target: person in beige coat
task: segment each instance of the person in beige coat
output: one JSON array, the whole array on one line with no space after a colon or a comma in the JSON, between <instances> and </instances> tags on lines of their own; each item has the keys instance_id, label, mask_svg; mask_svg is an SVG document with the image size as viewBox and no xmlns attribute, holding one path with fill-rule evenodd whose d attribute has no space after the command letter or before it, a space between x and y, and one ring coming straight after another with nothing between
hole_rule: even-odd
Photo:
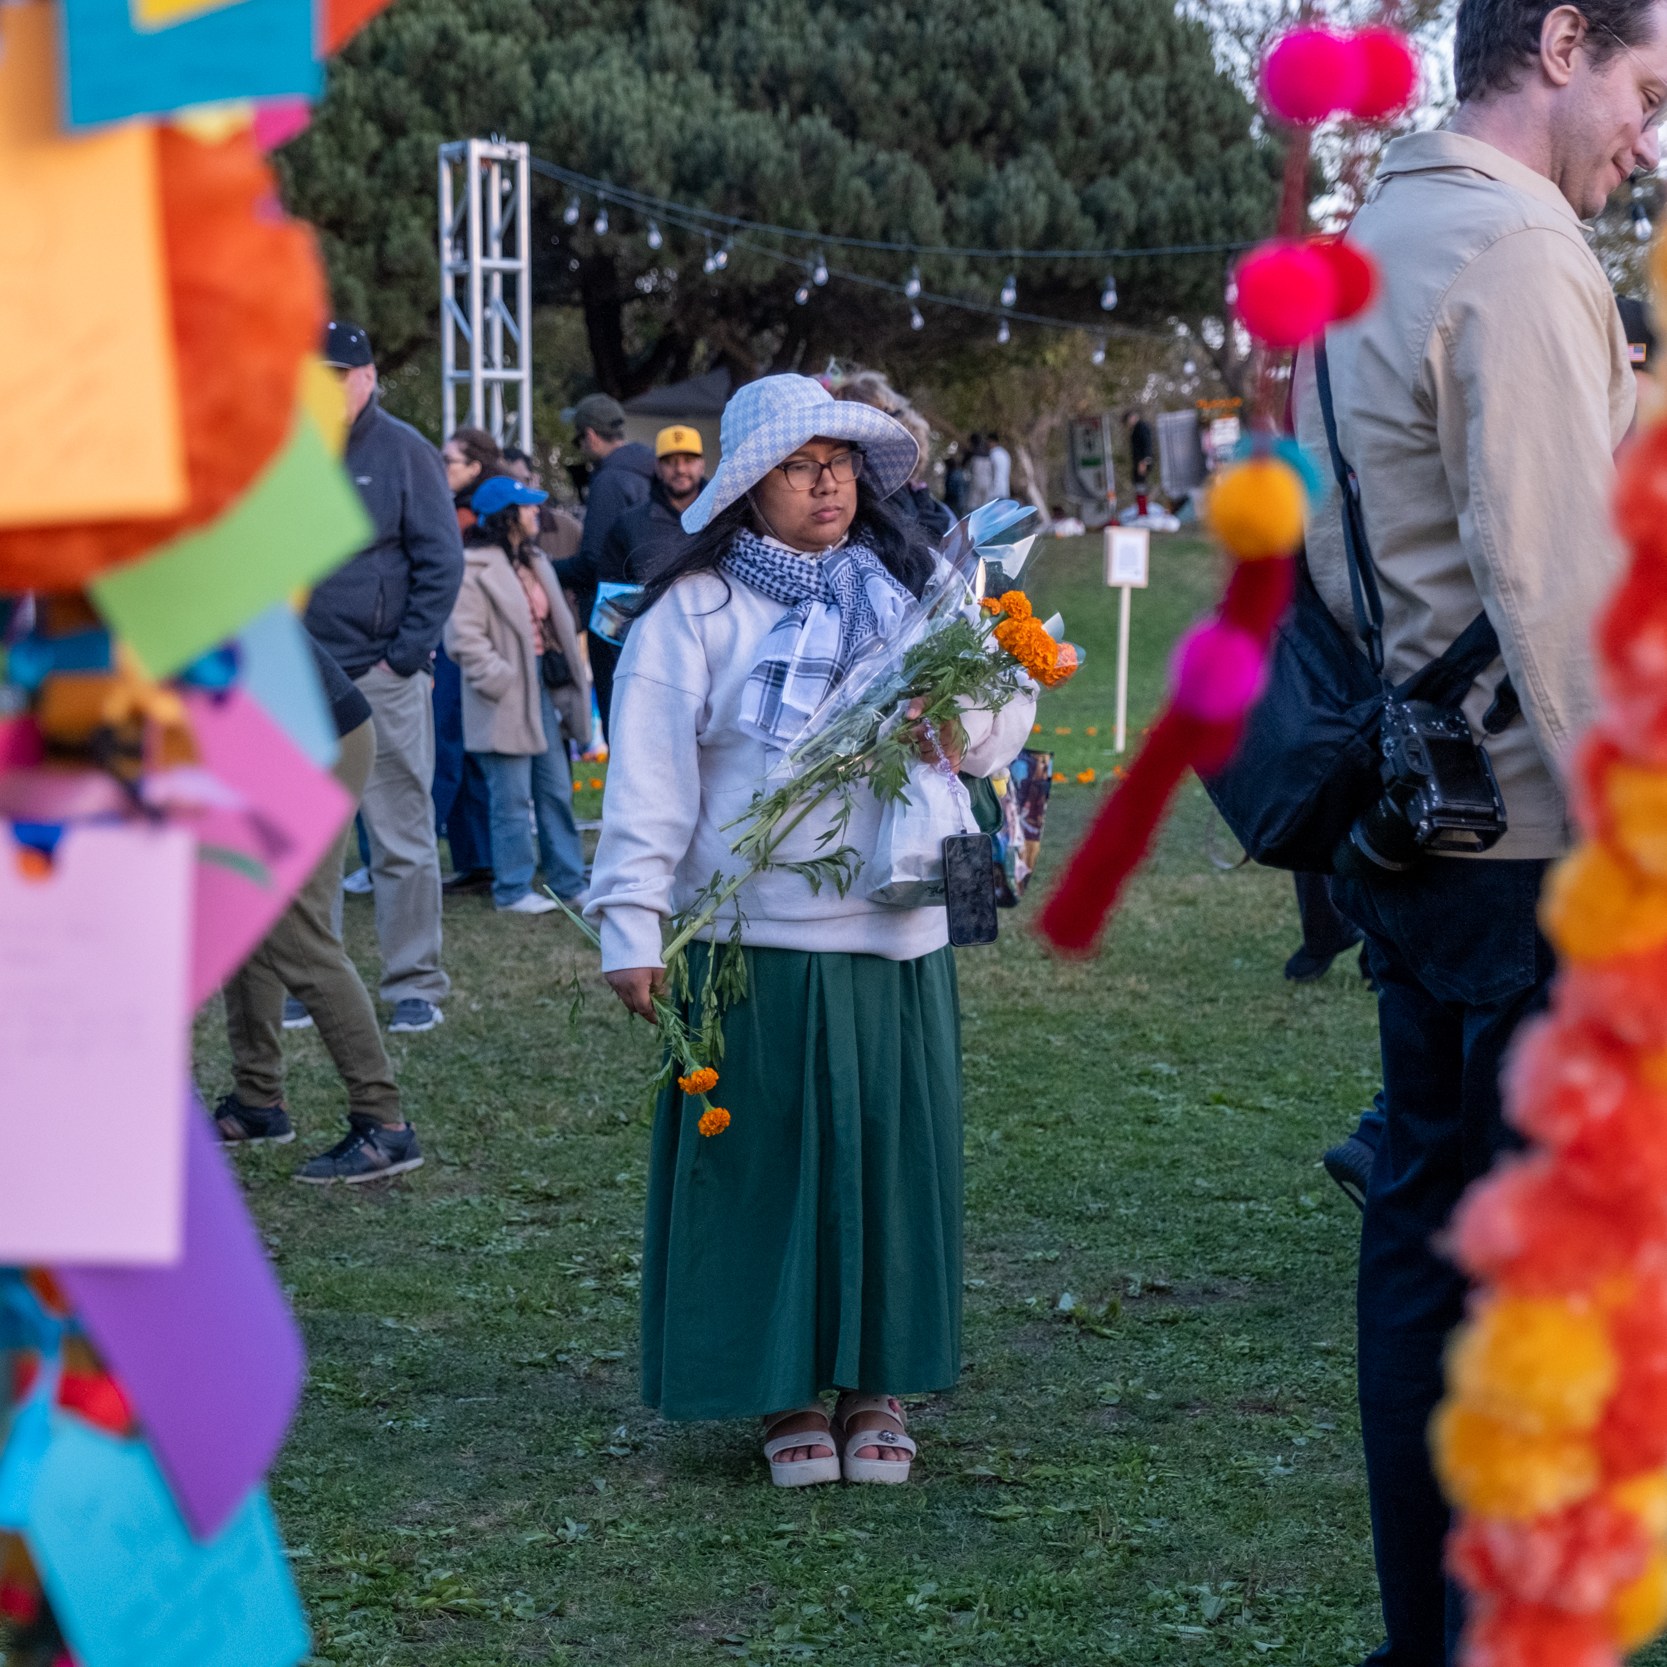
<instances>
[{"instance_id":1,"label":"person in beige coat","mask_svg":"<svg viewBox=\"0 0 1667 1667\"><path fill-rule=\"evenodd\" d=\"M537 545L538 507L548 495L502 475L483 482L470 502L478 521L466 534L464 582L445 632L445 648L461 669L464 745L480 762L489 786L494 905L501 911L542 915L557 905L532 889L536 855L550 889L569 902L582 901L584 881L582 848L573 814L568 740L585 747L590 737L590 691L572 618L550 562Z\"/></svg>"}]
</instances>

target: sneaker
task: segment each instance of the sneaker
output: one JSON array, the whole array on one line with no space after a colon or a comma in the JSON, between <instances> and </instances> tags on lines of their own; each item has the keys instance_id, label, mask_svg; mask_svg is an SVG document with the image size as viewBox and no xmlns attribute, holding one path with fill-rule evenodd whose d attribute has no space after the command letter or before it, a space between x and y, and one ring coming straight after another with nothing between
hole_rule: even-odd
<instances>
[{"instance_id":1,"label":"sneaker","mask_svg":"<svg viewBox=\"0 0 1667 1667\"><path fill-rule=\"evenodd\" d=\"M443 896L455 896L481 894L489 891L493 881L493 871L489 868L468 870L451 874L442 879L441 885Z\"/></svg>"},{"instance_id":2,"label":"sneaker","mask_svg":"<svg viewBox=\"0 0 1667 1667\"><path fill-rule=\"evenodd\" d=\"M557 910L559 906L552 898L529 892L512 903L496 905L497 912L507 912L531 916L542 915Z\"/></svg>"},{"instance_id":3,"label":"sneaker","mask_svg":"<svg viewBox=\"0 0 1667 1667\"><path fill-rule=\"evenodd\" d=\"M443 1013L439 1007L421 998L405 998L396 1002L388 1027L389 1033L418 1033L430 1031L443 1022Z\"/></svg>"},{"instance_id":4,"label":"sneaker","mask_svg":"<svg viewBox=\"0 0 1667 1667\"><path fill-rule=\"evenodd\" d=\"M1327 1173L1356 1206L1363 1211L1370 1177L1376 1153L1367 1142L1352 1134L1347 1140L1323 1153L1322 1163Z\"/></svg>"},{"instance_id":5,"label":"sneaker","mask_svg":"<svg viewBox=\"0 0 1667 1667\"><path fill-rule=\"evenodd\" d=\"M387 1178L420 1168L424 1161L414 1127L408 1123L401 1129L388 1129L370 1118L350 1114L351 1133L333 1147L308 1161L296 1174L295 1180L306 1184L327 1185L340 1182L349 1186Z\"/></svg>"},{"instance_id":6,"label":"sneaker","mask_svg":"<svg viewBox=\"0 0 1667 1667\"><path fill-rule=\"evenodd\" d=\"M285 1030L295 1030L313 1027L314 1021L304 1004L292 996L286 995L283 1006L282 1025Z\"/></svg>"},{"instance_id":7,"label":"sneaker","mask_svg":"<svg viewBox=\"0 0 1667 1667\"><path fill-rule=\"evenodd\" d=\"M372 877L368 868L361 867L346 875L341 883L343 892L350 895L369 895L373 889Z\"/></svg>"},{"instance_id":8,"label":"sneaker","mask_svg":"<svg viewBox=\"0 0 1667 1667\"><path fill-rule=\"evenodd\" d=\"M297 1138L288 1116L286 1108L281 1104L268 1107L245 1106L234 1094L226 1094L216 1106L212 1114L221 1143L229 1145L290 1144Z\"/></svg>"},{"instance_id":9,"label":"sneaker","mask_svg":"<svg viewBox=\"0 0 1667 1667\"><path fill-rule=\"evenodd\" d=\"M563 896L561 900L566 907L577 913L582 912L589 899L588 887L584 887L570 895Z\"/></svg>"}]
</instances>

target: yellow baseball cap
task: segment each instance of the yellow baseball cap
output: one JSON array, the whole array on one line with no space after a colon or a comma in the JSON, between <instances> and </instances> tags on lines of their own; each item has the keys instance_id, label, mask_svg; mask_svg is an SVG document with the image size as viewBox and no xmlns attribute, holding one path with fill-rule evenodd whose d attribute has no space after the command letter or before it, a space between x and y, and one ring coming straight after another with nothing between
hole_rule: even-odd
<instances>
[{"instance_id":1,"label":"yellow baseball cap","mask_svg":"<svg viewBox=\"0 0 1667 1667\"><path fill-rule=\"evenodd\" d=\"M698 430L688 426L674 425L663 429L656 435L655 454L658 459L671 454L685 454L704 457L702 438Z\"/></svg>"}]
</instances>

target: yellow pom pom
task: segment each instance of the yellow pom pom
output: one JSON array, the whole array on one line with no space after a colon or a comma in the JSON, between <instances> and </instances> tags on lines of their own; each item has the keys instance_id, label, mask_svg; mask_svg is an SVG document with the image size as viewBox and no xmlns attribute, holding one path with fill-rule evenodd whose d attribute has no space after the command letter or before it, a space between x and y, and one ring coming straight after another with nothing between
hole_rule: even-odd
<instances>
[{"instance_id":1,"label":"yellow pom pom","mask_svg":"<svg viewBox=\"0 0 1667 1667\"><path fill-rule=\"evenodd\" d=\"M710 1138L723 1132L730 1126L731 1116L727 1109L720 1107L712 1107L701 1116L696 1125L701 1136Z\"/></svg>"},{"instance_id":2,"label":"yellow pom pom","mask_svg":"<svg viewBox=\"0 0 1667 1667\"><path fill-rule=\"evenodd\" d=\"M1504 1297L1485 1304L1470 1323L1460 1328L1448 1355L1448 1380L1451 1393L1477 1411L1530 1434L1577 1433L1594 1428L1617 1379L1618 1365L1603 1319L1592 1311L1557 1300Z\"/></svg>"},{"instance_id":3,"label":"yellow pom pom","mask_svg":"<svg viewBox=\"0 0 1667 1667\"><path fill-rule=\"evenodd\" d=\"M1617 1593L1611 1602L1608 1618L1617 1645L1623 1653L1630 1653L1640 1648L1660 1633L1667 1624L1667 1553L1658 1547L1651 1552L1643 1573Z\"/></svg>"},{"instance_id":4,"label":"yellow pom pom","mask_svg":"<svg viewBox=\"0 0 1667 1667\"><path fill-rule=\"evenodd\" d=\"M1651 1536L1659 1539L1667 1536L1667 1471L1648 1471L1631 1477L1608 1490L1608 1498L1615 1507L1637 1517Z\"/></svg>"},{"instance_id":5,"label":"yellow pom pom","mask_svg":"<svg viewBox=\"0 0 1667 1667\"><path fill-rule=\"evenodd\" d=\"M1292 555L1303 539L1306 498L1300 475L1287 464L1275 458L1261 457L1234 464L1218 474L1205 500L1205 519L1211 530L1232 555L1243 561Z\"/></svg>"},{"instance_id":6,"label":"yellow pom pom","mask_svg":"<svg viewBox=\"0 0 1667 1667\"><path fill-rule=\"evenodd\" d=\"M1591 1492L1600 1477L1598 1459L1592 1444L1579 1436L1530 1434L1486 1416L1460 1401L1448 1401L1439 1408L1430 1426L1431 1444L1436 1471L1448 1497L1463 1508L1483 1515L1524 1521L1562 1508Z\"/></svg>"},{"instance_id":7,"label":"yellow pom pom","mask_svg":"<svg viewBox=\"0 0 1667 1667\"><path fill-rule=\"evenodd\" d=\"M1556 947L1572 960L1596 960L1645 953L1667 942L1667 882L1654 881L1609 847L1595 843L1581 846L1552 870L1540 907L1543 928Z\"/></svg>"},{"instance_id":8,"label":"yellow pom pom","mask_svg":"<svg viewBox=\"0 0 1667 1667\"><path fill-rule=\"evenodd\" d=\"M1615 841L1639 869L1656 878L1667 878L1667 771L1651 770L1619 762L1606 771L1605 793L1612 816Z\"/></svg>"}]
</instances>

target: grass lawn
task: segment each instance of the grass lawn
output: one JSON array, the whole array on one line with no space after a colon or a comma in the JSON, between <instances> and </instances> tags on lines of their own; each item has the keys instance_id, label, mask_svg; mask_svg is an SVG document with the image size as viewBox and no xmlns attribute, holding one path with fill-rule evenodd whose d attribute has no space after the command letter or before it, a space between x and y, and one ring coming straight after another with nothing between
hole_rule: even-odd
<instances>
[{"instance_id":1,"label":"grass lawn","mask_svg":"<svg viewBox=\"0 0 1667 1667\"><path fill-rule=\"evenodd\" d=\"M912 1412L924 1451L915 1486L783 1493L767 1486L752 1426L662 1424L638 1403L635 1354L650 1036L616 1007L570 929L549 919L499 921L477 898L448 904L446 945L454 991L439 1032L390 1040L429 1164L408 1182L358 1194L293 1186L293 1165L340 1134L340 1092L314 1034L292 1036L290 1101L303 1145L239 1159L256 1212L309 1337L312 1381L272 1487L325 1662L431 1667L810 1660L840 1667L1261 1662L1351 1667L1378 1639L1353 1395L1352 1286L1358 1218L1316 1162L1376 1087L1373 1003L1349 964L1306 989L1280 978L1298 931L1287 877L1217 868L1225 838L1194 783L1094 961L1066 965L1047 958L1027 930L1035 893L992 948L962 953L968 1085L967 1362L959 1390ZM1041 614L1059 606L1090 661L1077 681L1043 700L1041 727L1069 781L1056 789L1045 854L1060 863L1103 791L1074 782L1077 770L1110 771L1116 604L1098 582L1099 542L1088 538L1044 549L1035 587ZM1219 587L1214 557L1196 541L1158 539L1152 589L1135 597L1131 722L1136 734L1159 700L1169 644ZM213 1007L198 1028L198 1074L206 1094L226 1087L223 1033ZM370 907L349 900L349 939L374 987ZM595 991L573 1023L568 982L576 967Z\"/></svg>"}]
</instances>

